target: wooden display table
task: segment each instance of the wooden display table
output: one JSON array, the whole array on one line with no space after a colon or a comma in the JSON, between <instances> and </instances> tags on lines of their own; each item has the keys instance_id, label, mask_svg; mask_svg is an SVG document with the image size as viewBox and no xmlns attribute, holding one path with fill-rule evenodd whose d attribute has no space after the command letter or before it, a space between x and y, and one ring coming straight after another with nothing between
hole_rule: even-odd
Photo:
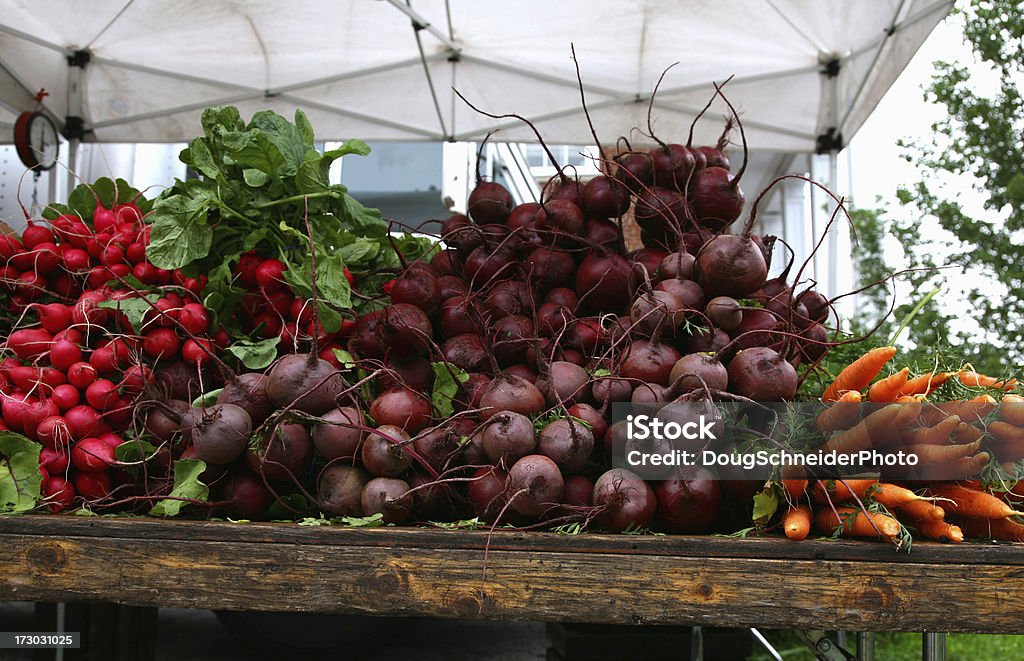
<instances>
[{"instance_id":1,"label":"wooden display table","mask_svg":"<svg viewBox=\"0 0 1024 661\"><path fill-rule=\"evenodd\" d=\"M815 540L794 543L784 539L584 534L577 536L532 532L496 531L489 540L486 531L449 531L424 528L341 528L262 523L245 524L65 516L0 517L0 601L108 602L127 606L403 615L566 622L869 631L1024 633L1024 545L916 543L909 555L883 543Z\"/></svg>"}]
</instances>

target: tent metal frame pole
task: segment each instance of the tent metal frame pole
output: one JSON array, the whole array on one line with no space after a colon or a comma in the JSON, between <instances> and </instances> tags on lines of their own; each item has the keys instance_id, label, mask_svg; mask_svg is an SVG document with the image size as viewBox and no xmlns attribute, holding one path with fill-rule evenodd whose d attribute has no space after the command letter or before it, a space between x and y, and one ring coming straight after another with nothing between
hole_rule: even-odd
<instances>
[{"instance_id":1,"label":"tent metal frame pole","mask_svg":"<svg viewBox=\"0 0 1024 661\"><path fill-rule=\"evenodd\" d=\"M435 141L443 141L446 137L431 131L359 113L317 102L311 101L285 94L275 97L280 99L304 105L324 112L360 120L369 123L404 131L425 137Z\"/></svg>"},{"instance_id":2,"label":"tent metal frame pole","mask_svg":"<svg viewBox=\"0 0 1024 661\"><path fill-rule=\"evenodd\" d=\"M160 117L164 117L172 115L213 106L229 104L261 98L265 96L262 91L254 91L250 93L212 99L167 109L153 111L125 117L99 121L86 125L86 130L93 131L132 123Z\"/></svg>"},{"instance_id":3,"label":"tent metal frame pole","mask_svg":"<svg viewBox=\"0 0 1024 661\"><path fill-rule=\"evenodd\" d=\"M0 23L0 32L4 33L65 55L71 54L73 50L69 48L55 44L31 34L24 32Z\"/></svg>"},{"instance_id":4,"label":"tent metal frame pole","mask_svg":"<svg viewBox=\"0 0 1024 661\"><path fill-rule=\"evenodd\" d=\"M220 80L211 79L200 76L170 71L123 61L93 56L91 62L94 64L129 70L154 76L206 85L221 89L234 89L240 91L258 91L262 94L263 90L253 87Z\"/></svg>"},{"instance_id":5,"label":"tent metal frame pole","mask_svg":"<svg viewBox=\"0 0 1024 661\"><path fill-rule=\"evenodd\" d=\"M28 85L22 78L15 74L14 70L0 56L0 74L5 75L11 79L26 95L25 101L26 107L18 108L14 107L10 108L12 113L16 114L35 104L60 128L63 128L63 118L58 115L43 102L36 101L36 93L30 89ZM7 108L6 104L2 104Z\"/></svg>"},{"instance_id":6,"label":"tent metal frame pole","mask_svg":"<svg viewBox=\"0 0 1024 661\"><path fill-rule=\"evenodd\" d=\"M418 26L427 31L452 52L457 53L461 52L460 47L442 31L432 24L410 6L402 3L398 0L386 0L389 4L408 17Z\"/></svg>"},{"instance_id":7,"label":"tent metal frame pole","mask_svg":"<svg viewBox=\"0 0 1024 661\"><path fill-rule=\"evenodd\" d=\"M67 100L67 124L72 125L71 118L84 118L83 90L84 64L76 64L70 55L68 59ZM67 192L70 193L75 187L78 148L81 140L81 135L76 133L69 135L69 152L67 172ZM76 125L81 128L81 121Z\"/></svg>"},{"instance_id":8,"label":"tent metal frame pole","mask_svg":"<svg viewBox=\"0 0 1024 661\"><path fill-rule=\"evenodd\" d=\"M368 67L347 72L269 89L267 93L271 95L282 94L318 86L330 84L391 71L421 64L421 58L417 57L372 67ZM434 62L448 59L448 55L441 53L437 53L430 55L426 55L424 59L428 62Z\"/></svg>"}]
</instances>

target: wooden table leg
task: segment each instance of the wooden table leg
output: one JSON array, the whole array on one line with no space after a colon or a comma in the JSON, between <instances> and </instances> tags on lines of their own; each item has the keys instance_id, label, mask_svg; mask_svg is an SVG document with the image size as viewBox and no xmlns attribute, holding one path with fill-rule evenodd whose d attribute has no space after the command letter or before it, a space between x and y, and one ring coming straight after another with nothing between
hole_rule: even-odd
<instances>
[{"instance_id":1,"label":"wooden table leg","mask_svg":"<svg viewBox=\"0 0 1024 661\"><path fill-rule=\"evenodd\" d=\"M81 648L77 650L65 650L64 661L153 661L156 650L158 609L121 606L117 604L98 602L67 604L65 608L65 631L80 631L82 638Z\"/></svg>"}]
</instances>

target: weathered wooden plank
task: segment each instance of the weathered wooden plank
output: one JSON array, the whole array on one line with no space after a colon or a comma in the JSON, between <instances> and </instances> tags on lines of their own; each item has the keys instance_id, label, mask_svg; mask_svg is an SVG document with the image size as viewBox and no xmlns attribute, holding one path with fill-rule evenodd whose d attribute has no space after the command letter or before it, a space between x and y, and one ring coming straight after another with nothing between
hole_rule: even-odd
<instances>
[{"instance_id":1,"label":"weathered wooden plank","mask_svg":"<svg viewBox=\"0 0 1024 661\"><path fill-rule=\"evenodd\" d=\"M250 610L298 611L633 624L667 624L717 626L811 627L829 629L1024 633L1024 567L978 564L933 564L860 561L602 553L583 553L565 550L492 549L488 555L486 581L483 577L484 552L475 548L361 546L307 542L275 543L90 536L51 537L6 533L0 536L0 600L107 600L127 605Z\"/></svg>"},{"instance_id":2,"label":"weathered wooden plank","mask_svg":"<svg viewBox=\"0 0 1024 661\"><path fill-rule=\"evenodd\" d=\"M597 554L602 553L674 556L710 556L726 558L749 558L872 561L894 564L939 564L943 563L1024 565L1024 544L991 544L971 543L955 545L924 542L914 543L911 553L897 552L891 544L864 541L832 540L807 540L799 543L776 537L738 539L710 536L640 536L593 534L566 536L549 533L497 530L490 537L486 531L453 531L428 528L359 528L299 526L292 524L256 523L238 524L215 522L145 519L88 518L71 516L0 517L0 539L7 534L54 536L106 537L113 536L145 540L181 540L283 544L315 544L327 546L357 546L391 548L436 548L505 550Z\"/></svg>"}]
</instances>

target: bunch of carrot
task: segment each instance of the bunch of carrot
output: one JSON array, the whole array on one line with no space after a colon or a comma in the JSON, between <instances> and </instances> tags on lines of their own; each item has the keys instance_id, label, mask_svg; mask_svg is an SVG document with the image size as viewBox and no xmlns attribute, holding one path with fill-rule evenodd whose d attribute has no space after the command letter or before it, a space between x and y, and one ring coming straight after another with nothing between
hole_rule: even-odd
<instances>
[{"instance_id":1,"label":"bunch of carrot","mask_svg":"<svg viewBox=\"0 0 1024 661\"><path fill-rule=\"evenodd\" d=\"M927 539L953 543L961 543L966 535L1024 542L1024 524L1017 523L1011 517L1024 515L996 496L981 489L979 484L934 483L921 495L902 485L870 479L806 480L788 479L782 481L789 505L780 522L786 535L791 540L805 540L813 525L821 534L896 540L904 532L904 528Z\"/></svg>"},{"instance_id":2,"label":"bunch of carrot","mask_svg":"<svg viewBox=\"0 0 1024 661\"><path fill-rule=\"evenodd\" d=\"M820 450L851 454L868 449L917 454L919 476L940 465L945 472L958 477L979 475L995 457L1012 475L1013 464L1024 459L1024 397L1009 392L1021 385L1015 379L997 379L966 368L956 372L937 371L912 377L908 367L879 379L881 372L898 351L893 347L873 348L842 369L820 398L831 405L819 414L815 423L827 439ZM1024 541L1024 526L1012 517L1024 516L1009 503L1024 502L1024 482L999 495L986 491L978 480L929 483L919 494L910 488L915 482L900 484L872 479L819 480L782 479L788 507L780 522L788 538L798 540L806 538L814 526L821 534L895 540L908 531L928 539L958 543L966 536L1001 540ZM985 388L988 392L966 400L935 401L934 391L953 378L969 388ZM999 401L989 393L994 390L1005 391ZM879 404L869 409L860 405L867 402Z\"/></svg>"}]
</instances>

